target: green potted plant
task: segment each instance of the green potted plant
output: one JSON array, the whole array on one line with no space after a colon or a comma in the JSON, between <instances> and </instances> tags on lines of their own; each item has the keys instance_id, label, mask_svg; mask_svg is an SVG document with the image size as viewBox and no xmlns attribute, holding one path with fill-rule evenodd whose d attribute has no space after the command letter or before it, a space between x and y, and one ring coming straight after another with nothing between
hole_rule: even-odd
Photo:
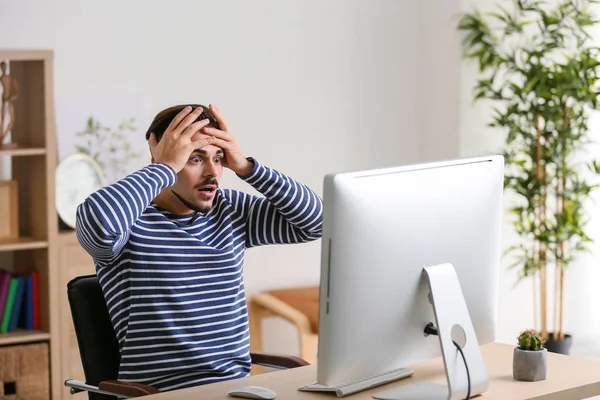
<instances>
[{"instance_id":1,"label":"green potted plant","mask_svg":"<svg viewBox=\"0 0 600 400\"><path fill-rule=\"evenodd\" d=\"M536 329L529 329L520 333L518 337L518 344L513 353L513 379L520 381L528 381L532 382L546 379L547 369L547 350L544 346L544 340Z\"/></svg>"},{"instance_id":2,"label":"green potted plant","mask_svg":"<svg viewBox=\"0 0 600 400\"><path fill-rule=\"evenodd\" d=\"M462 15L457 28L464 33L463 47L465 59L476 61L480 75L474 89L474 101L486 100L495 105L489 126L499 128L506 137L504 154L506 163L505 188L516 195L516 203L511 208L514 226L520 241L506 250L515 257L513 266L519 269L519 280L530 277L534 283L534 319L549 351L568 354L572 336L564 332L565 273L581 253L588 250L592 240L585 230L589 217L588 200L596 185L590 180L600 172L600 163L591 159L589 123L590 112L598 109L600 50L593 45L586 30L597 22L589 10L590 1L565 0L548 2L542 1L512 0L501 3L512 6L508 9L498 6L498 12L484 13L476 11ZM548 300L548 290L554 290L554 308ZM554 321L548 321L553 310Z\"/></svg>"}]
</instances>

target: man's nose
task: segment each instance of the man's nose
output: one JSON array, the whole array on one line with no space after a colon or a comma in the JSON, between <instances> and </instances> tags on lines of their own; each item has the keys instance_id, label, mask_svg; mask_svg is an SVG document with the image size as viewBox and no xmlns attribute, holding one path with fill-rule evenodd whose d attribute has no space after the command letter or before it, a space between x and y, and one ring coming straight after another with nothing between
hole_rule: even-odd
<instances>
[{"instance_id":1,"label":"man's nose","mask_svg":"<svg viewBox=\"0 0 600 400\"><path fill-rule=\"evenodd\" d=\"M205 166L204 175L207 176L216 176L216 174L217 170L216 165L213 161L210 161L204 164Z\"/></svg>"}]
</instances>

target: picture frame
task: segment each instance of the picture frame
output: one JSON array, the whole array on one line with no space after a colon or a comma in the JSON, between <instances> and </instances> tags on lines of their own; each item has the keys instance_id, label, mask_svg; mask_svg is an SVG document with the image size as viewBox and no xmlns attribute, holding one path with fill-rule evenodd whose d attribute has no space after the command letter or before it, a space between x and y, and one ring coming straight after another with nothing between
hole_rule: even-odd
<instances>
[{"instance_id":1,"label":"picture frame","mask_svg":"<svg viewBox=\"0 0 600 400\"><path fill-rule=\"evenodd\" d=\"M4 180L0 182L0 215L4 216L8 216L8 218L0 218L0 242L10 242L18 240L19 236L19 228L18 189L18 180Z\"/></svg>"}]
</instances>

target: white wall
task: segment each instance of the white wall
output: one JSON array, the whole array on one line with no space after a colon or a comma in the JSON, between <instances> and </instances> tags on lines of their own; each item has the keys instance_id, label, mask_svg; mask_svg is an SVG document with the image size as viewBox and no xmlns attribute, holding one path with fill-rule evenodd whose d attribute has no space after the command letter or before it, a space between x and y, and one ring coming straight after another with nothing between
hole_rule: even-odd
<instances>
[{"instance_id":1,"label":"white wall","mask_svg":"<svg viewBox=\"0 0 600 400\"><path fill-rule=\"evenodd\" d=\"M140 132L158 110L171 104L191 101L216 103L226 112L244 152L310 185L320 194L323 175L329 171L375 167L400 163L471 155L500 150L504 136L485 127L490 105L471 105L471 90L476 78L476 68L461 61L459 35L455 28L459 12L475 6L491 9L497 0L352 0L220 1L107 1L86 3L69 0L46 2L27 0L12 2L0 0L0 48L54 48L57 112L60 116L59 139L62 155L69 151L75 128L68 125L82 116L73 104L101 104L94 110L117 119L114 109L123 108L123 116L141 116ZM246 278L248 292L275 287L318 283L320 241L307 245L254 249L247 253ZM568 273L566 328L580 337L589 337L600 332L600 322L592 312L600 303L594 282L598 282L597 255L584 258ZM532 324L531 284L527 281L513 289L515 274L505 270L505 261L501 275L499 340L513 342L516 333ZM295 331L288 324L274 320L267 322L266 350L295 352ZM249 189L229 174L223 183L238 188ZM147 151L141 132L133 140L139 149ZM594 217L590 233L600 238L598 218ZM507 222L504 246L511 242L512 232ZM114 107L114 103L122 100L131 107ZM131 168L145 164L145 158Z\"/></svg>"},{"instance_id":2,"label":"white wall","mask_svg":"<svg viewBox=\"0 0 600 400\"><path fill-rule=\"evenodd\" d=\"M459 32L455 28L459 16L460 6L460 0L420 0L419 5L419 28L418 35L415 39L418 43L419 51L419 76L420 88L417 95L420 103L418 123L419 127L419 153L422 161L454 158L460 154L460 138L459 131L460 104L458 97L460 86L461 65L460 38Z\"/></svg>"},{"instance_id":3,"label":"white wall","mask_svg":"<svg viewBox=\"0 0 600 400\"><path fill-rule=\"evenodd\" d=\"M139 149L147 151L141 134L151 117L162 108L180 102L215 102L226 114L244 152L304 182L320 193L323 174L332 171L375 167L441 157L453 157L458 154L457 77L461 70L454 50L458 43L445 17L457 7L458 1L436 0L425 3L418 0L302 0L206 1L129 1L107 0L99 2L21 0L17 2L0 1L0 48L49 48L55 50L55 88L61 157L68 153L84 106L108 119L137 115L143 119L139 134L132 140ZM254 249L247 253L246 278L248 292L275 287L314 284L318 282L320 241L306 245ZM294 330L283 322L268 321L267 350L295 352ZM225 177L225 185L249 189L230 174ZM439 69L439 55L453 60L445 69ZM131 104L131 109L113 104ZM125 108L119 116L113 109ZM143 166L147 158L132 167Z\"/></svg>"},{"instance_id":4,"label":"white wall","mask_svg":"<svg viewBox=\"0 0 600 400\"><path fill-rule=\"evenodd\" d=\"M587 231L597 242L593 247L594 253L580 257L566 273L565 296L565 318L564 325L566 332L574 334L574 343L573 354L589 355L594 347L598 347L594 339L600 332L600 321L597 311L600 306L600 293L597 289L600 276L600 208L600 193L596 192L595 197L596 205L590 206L591 220ZM500 130L487 128L486 124L491 120L491 102L472 103L472 89L478 76L475 63L463 62L461 69L460 100L460 156L468 156L498 151L503 148L505 133ZM503 260L500 281L499 324L499 340L514 343L519 331L533 326L533 286L531 280L526 280L515 286L517 275L516 271L506 269L511 259ZM497 10L496 6L503 2L496 0L461 0L461 11L472 11L474 6L483 11ZM504 225L504 238L503 249L508 246L517 238L507 216ZM600 138L598 132L600 125L598 114L591 119L591 137L597 142ZM549 308L553 306L553 281L550 273L549 282ZM506 208L511 206L511 195L506 195ZM600 44L600 36L595 31L596 45ZM585 348L588 341L593 341L593 348ZM596 14L600 11L600 7L594 6ZM552 320L552 312L549 316L550 328Z\"/></svg>"}]
</instances>

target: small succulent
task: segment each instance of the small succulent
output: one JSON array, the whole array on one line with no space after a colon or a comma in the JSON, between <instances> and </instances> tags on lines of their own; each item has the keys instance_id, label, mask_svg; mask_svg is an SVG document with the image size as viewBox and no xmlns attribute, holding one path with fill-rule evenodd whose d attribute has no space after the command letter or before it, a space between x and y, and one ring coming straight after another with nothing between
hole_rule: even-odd
<instances>
[{"instance_id":1,"label":"small succulent","mask_svg":"<svg viewBox=\"0 0 600 400\"><path fill-rule=\"evenodd\" d=\"M534 329L529 329L519 333L518 340L519 348L523 350L529 350L534 351L543 349L545 341L542 337L539 332Z\"/></svg>"}]
</instances>

